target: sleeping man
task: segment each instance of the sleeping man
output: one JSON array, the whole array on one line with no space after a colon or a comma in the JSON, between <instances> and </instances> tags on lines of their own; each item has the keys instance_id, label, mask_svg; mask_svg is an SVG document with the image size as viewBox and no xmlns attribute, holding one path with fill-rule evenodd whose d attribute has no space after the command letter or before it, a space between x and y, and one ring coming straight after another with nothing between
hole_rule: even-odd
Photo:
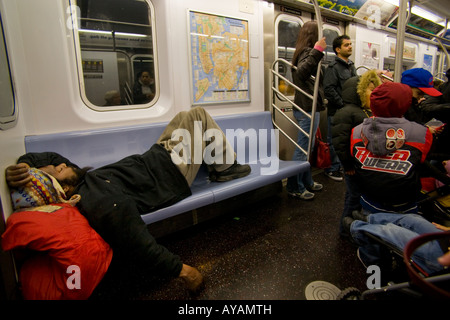
<instances>
[{"instance_id":1,"label":"sleeping man","mask_svg":"<svg viewBox=\"0 0 450 320\"><path fill-rule=\"evenodd\" d=\"M201 161L181 161L186 158L186 153L195 154L194 146L201 144L203 152L206 148L215 151L214 163L209 163L209 170L215 181L225 181L243 177L249 174L251 169L248 165L241 165L236 162L236 154L223 133L209 114L203 108L194 108L189 111L177 114L168 125L157 142L149 150L142 154L129 156L117 162L87 172L60 155L52 152L28 153L19 158L16 165L6 168L6 179L10 189L26 185L31 179L29 168L37 168L51 175L58 180L67 197L78 195L82 198L76 204L80 211L88 220L90 224L116 252L133 258L152 270L166 276L180 277L185 281L187 288L193 291L198 290L204 279L197 269L182 263L181 259L156 242L140 215L171 205L191 195L190 187L201 165ZM184 141L180 152L180 142L171 134L178 129L183 129L193 134L199 128L205 132L209 130L222 135L215 134L214 139L202 139L202 141Z\"/></svg>"}]
</instances>

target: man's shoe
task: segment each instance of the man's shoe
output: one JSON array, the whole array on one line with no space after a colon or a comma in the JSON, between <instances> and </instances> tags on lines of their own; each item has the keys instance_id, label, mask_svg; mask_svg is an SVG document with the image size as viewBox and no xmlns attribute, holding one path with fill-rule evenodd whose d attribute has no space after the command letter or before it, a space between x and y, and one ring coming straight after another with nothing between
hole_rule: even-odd
<instances>
[{"instance_id":1,"label":"man's shoe","mask_svg":"<svg viewBox=\"0 0 450 320\"><path fill-rule=\"evenodd\" d=\"M211 172L209 176L211 181L223 182L244 177L250 174L252 168L248 165L241 165L239 164L235 161L233 165L227 169L221 172L219 172L215 171Z\"/></svg>"},{"instance_id":2,"label":"man's shoe","mask_svg":"<svg viewBox=\"0 0 450 320\"><path fill-rule=\"evenodd\" d=\"M195 268L185 264L183 264L182 269L179 276L182 280L184 280L186 287L192 292L197 292L202 289L203 281L203 277L199 271Z\"/></svg>"},{"instance_id":3,"label":"man's shoe","mask_svg":"<svg viewBox=\"0 0 450 320\"><path fill-rule=\"evenodd\" d=\"M325 175L332 179L336 181L343 181L343 177L341 172L339 171L331 171L329 172L324 172Z\"/></svg>"},{"instance_id":4,"label":"man's shoe","mask_svg":"<svg viewBox=\"0 0 450 320\"><path fill-rule=\"evenodd\" d=\"M305 191L301 193L299 192L288 192L288 196L295 198L298 198L304 200L312 200L314 197L315 196L314 193L310 192L307 190L305 190Z\"/></svg>"}]
</instances>

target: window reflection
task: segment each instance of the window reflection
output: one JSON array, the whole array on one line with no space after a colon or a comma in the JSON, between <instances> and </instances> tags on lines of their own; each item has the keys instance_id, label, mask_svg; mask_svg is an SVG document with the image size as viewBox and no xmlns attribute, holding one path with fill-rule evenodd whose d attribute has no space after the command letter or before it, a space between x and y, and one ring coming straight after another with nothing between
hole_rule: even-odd
<instances>
[{"instance_id":1,"label":"window reflection","mask_svg":"<svg viewBox=\"0 0 450 320\"><path fill-rule=\"evenodd\" d=\"M155 70L155 54L153 36L153 20L152 9L146 0L79 0L74 2L76 10L72 10L72 14L77 11L79 24L78 34L81 56L81 64L85 96L92 105L100 107L115 107L120 110L128 105L150 105L156 101L158 90L157 74ZM147 63L138 64L133 62L138 60L144 56ZM146 74L145 82L138 76Z\"/></svg>"},{"instance_id":2,"label":"window reflection","mask_svg":"<svg viewBox=\"0 0 450 320\"><path fill-rule=\"evenodd\" d=\"M339 36L339 33L335 30L324 28L323 31L323 36L324 36L326 40L327 46L326 50L324 52L325 56L324 61L324 65L325 65L333 61L334 61L335 53L334 53L332 45L335 38Z\"/></svg>"}]
</instances>

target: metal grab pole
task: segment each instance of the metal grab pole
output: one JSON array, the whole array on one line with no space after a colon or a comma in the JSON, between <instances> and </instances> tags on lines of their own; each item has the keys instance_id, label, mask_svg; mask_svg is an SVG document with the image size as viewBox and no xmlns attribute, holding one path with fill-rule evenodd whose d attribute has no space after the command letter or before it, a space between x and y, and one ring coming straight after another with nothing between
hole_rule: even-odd
<instances>
[{"instance_id":1,"label":"metal grab pole","mask_svg":"<svg viewBox=\"0 0 450 320\"><path fill-rule=\"evenodd\" d=\"M436 39L438 42L446 57L447 61L447 66L449 65L450 61L450 57L448 51L444 45L442 43L440 39Z\"/></svg>"},{"instance_id":2,"label":"metal grab pole","mask_svg":"<svg viewBox=\"0 0 450 320\"><path fill-rule=\"evenodd\" d=\"M317 72L316 74L314 88L313 101L311 115L311 122L308 147L308 161L310 160L312 148L312 142L314 137L313 132L314 125L315 121L315 113L316 115L318 97L319 87L321 68L321 61L319 61L317 68ZM317 20L319 40L323 37L323 24L319 6L317 0L312 0L314 7Z\"/></svg>"},{"instance_id":3,"label":"metal grab pole","mask_svg":"<svg viewBox=\"0 0 450 320\"><path fill-rule=\"evenodd\" d=\"M406 27L406 20L407 14L406 10L407 6L407 0L400 0L399 6L399 10L397 28L396 48L395 51L394 82L401 82L402 66L403 55L404 47L404 43Z\"/></svg>"}]
</instances>

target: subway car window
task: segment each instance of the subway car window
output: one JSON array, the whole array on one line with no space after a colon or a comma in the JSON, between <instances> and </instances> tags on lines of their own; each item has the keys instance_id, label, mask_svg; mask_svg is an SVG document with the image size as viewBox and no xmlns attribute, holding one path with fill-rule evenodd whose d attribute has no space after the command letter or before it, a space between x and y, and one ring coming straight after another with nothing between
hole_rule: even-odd
<instances>
[{"instance_id":1,"label":"subway car window","mask_svg":"<svg viewBox=\"0 0 450 320\"><path fill-rule=\"evenodd\" d=\"M154 32L154 12L152 4L145 0L79 0L72 3L71 10L74 24L79 26L73 29L78 31L79 49L81 59L79 68L81 72L80 77L83 84L85 102L97 110L115 110L127 108L148 107L154 104L158 98L159 92Z\"/></svg>"},{"instance_id":2,"label":"subway car window","mask_svg":"<svg viewBox=\"0 0 450 320\"><path fill-rule=\"evenodd\" d=\"M2 19L0 13L0 30L1 28L0 36L1 34L0 43L0 129L4 130L9 128L15 125L16 121L16 115L14 93L9 64L7 50L4 33Z\"/></svg>"},{"instance_id":3,"label":"subway car window","mask_svg":"<svg viewBox=\"0 0 450 320\"><path fill-rule=\"evenodd\" d=\"M332 45L335 38L339 36L339 32L335 30L327 28L323 28L323 36L324 36L326 40L327 46L326 50L324 51L325 55L324 60L324 65L326 65L332 61L334 60L335 54Z\"/></svg>"},{"instance_id":4,"label":"subway car window","mask_svg":"<svg viewBox=\"0 0 450 320\"><path fill-rule=\"evenodd\" d=\"M293 17L287 18L281 18L276 21L277 37L277 44L276 59L282 58L290 62L292 62L293 55L295 51L295 47L298 34L301 28L302 24L301 20ZM287 96L293 96L294 92L294 88L288 84L282 79L279 79L278 82L280 92L281 92ZM292 76L290 68L286 64L280 63L278 65L278 72L292 82Z\"/></svg>"}]
</instances>

